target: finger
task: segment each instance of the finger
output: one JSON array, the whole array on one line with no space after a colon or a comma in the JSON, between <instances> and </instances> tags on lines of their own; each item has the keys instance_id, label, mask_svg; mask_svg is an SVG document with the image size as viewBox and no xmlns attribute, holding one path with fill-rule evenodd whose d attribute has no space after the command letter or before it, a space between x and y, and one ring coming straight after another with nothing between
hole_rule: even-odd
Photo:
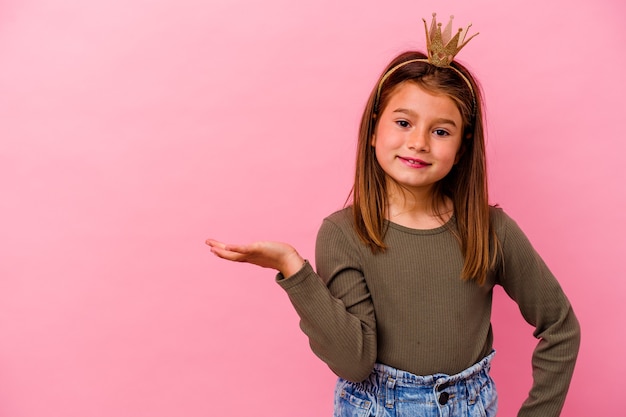
<instances>
[{"instance_id":1,"label":"finger","mask_svg":"<svg viewBox=\"0 0 626 417\"><path fill-rule=\"evenodd\" d=\"M219 248L232 252L242 254L250 254L252 251L252 247L251 245L231 244L225 244Z\"/></svg>"},{"instance_id":2,"label":"finger","mask_svg":"<svg viewBox=\"0 0 626 417\"><path fill-rule=\"evenodd\" d=\"M204 242L209 246L212 247L216 247L225 248L226 246L226 244L222 242L212 239L208 239Z\"/></svg>"},{"instance_id":3,"label":"finger","mask_svg":"<svg viewBox=\"0 0 626 417\"><path fill-rule=\"evenodd\" d=\"M222 242L214 240L215 239L208 239L204 242L210 247L211 252L218 256L222 258L228 259L231 255L227 249L226 248L226 244Z\"/></svg>"},{"instance_id":4,"label":"finger","mask_svg":"<svg viewBox=\"0 0 626 417\"><path fill-rule=\"evenodd\" d=\"M232 261L237 261L239 262L243 260L243 255L237 252L234 252L224 248L222 248L218 246L212 246L211 248L211 252L220 258Z\"/></svg>"},{"instance_id":5,"label":"finger","mask_svg":"<svg viewBox=\"0 0 626 417\"><path fill-rule=\"evenodd\" d=\"M227 244L223 242L217 241L213 239L207 239L206 242L211 248L218 248L226 251L239 253L241 254L245 254L249 253L251 249L249 245L245 245Z\"/></svg>"}]
</instances>

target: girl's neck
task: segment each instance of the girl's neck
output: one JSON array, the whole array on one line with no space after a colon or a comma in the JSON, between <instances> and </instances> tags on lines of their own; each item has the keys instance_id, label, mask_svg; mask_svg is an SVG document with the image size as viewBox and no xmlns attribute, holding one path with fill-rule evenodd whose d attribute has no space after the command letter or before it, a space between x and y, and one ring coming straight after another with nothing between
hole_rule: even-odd
<instances>
[{"instance_id":1,"label":"girl's neck","mask_svg":"<svg viewBox=\"0 0 626 417\"><path fill-rule=\"evenodd\" d=\"M392 222L407 227L417 229L432 229L440 227L450 219L453 213L453 205L451 200L447 197L442 201L436 201L435 197L431 189L422 193L418 193L396 187L392 187L396 189L388 194L387 219Z\"/></svg>"}]
</instances>

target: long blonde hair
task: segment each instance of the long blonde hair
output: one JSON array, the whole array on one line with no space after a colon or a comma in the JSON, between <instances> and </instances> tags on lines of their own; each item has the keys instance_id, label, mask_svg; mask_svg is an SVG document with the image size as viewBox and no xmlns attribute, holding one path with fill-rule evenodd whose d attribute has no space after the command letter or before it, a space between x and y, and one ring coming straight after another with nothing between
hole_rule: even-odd
<instances>
[{"instance_id":1,"label":"long blonde hair","mask_svg":"<svg viewBox=\"0 0 626 417\"><path fill-rule=\"evenodd\" d=\"M446 95L454 101L460 111L463 123L463 140L460 159L449 174L437 183L434 189L433 210L442 219L439 209L446 198L452 199L457 230L451 230L459 241L464 260L461 277L466 280L473 279L482 285L495 262L499 244L490 224L482 102L479 86L470 72L456 61L451 64L471 82L473 93L465 81L455 70L437 67L426 62L413 62L400 67L385 79L380 89L380 95L377 101L377 92L382 78L390 69L403 62L427 57L422 52L405 52L394 59L380 77L369 98L361 120L357 150L356 170L352 196L355 228L360 238L374 253L383 252L386 248L384 241L388 202L387 177L377 160L371 140L375 131L377 116L381 114L397 86L408 81L416 83L428 91Z\"/></svg>"}]
</instances>

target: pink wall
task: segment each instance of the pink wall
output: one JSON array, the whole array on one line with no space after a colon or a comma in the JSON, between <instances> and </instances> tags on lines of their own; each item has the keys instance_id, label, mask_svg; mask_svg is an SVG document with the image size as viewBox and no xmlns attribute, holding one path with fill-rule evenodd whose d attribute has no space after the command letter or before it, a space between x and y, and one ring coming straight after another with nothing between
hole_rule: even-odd
<instances>
[{"instance_id":1,"label":"pink wall","mask_svg":"<svg viewBox=\"0 0 626 417\"><path fill-rule=\"evenodd\" d=\"M119 0L97 1L7 0L0 3L0 338L0 417L18 417L312 416L330 415L334 377L310 351L286 297L273 282L273 272L214 259L203 243L208 236L242 243L257 238L291 241L306 257L312 257L315 234L322 218L342 205L350 187L357 122L367 94L385 63L400 50L424 46L421 18L437 10L442 17L454 13L459 23L471 21L480 34L460 55L482 81L487 98L492 198L516 218L563 284L584 328L582 351L563 416L619 415L626 360L624 356L626 212L624 163L625 9L622 0L581 2L522 0L337 1ZM513 415L529 388L532 335L511 301L498 291L494 315L498 355L495 366L503 416Z\"/></svg>"}]
</instances>

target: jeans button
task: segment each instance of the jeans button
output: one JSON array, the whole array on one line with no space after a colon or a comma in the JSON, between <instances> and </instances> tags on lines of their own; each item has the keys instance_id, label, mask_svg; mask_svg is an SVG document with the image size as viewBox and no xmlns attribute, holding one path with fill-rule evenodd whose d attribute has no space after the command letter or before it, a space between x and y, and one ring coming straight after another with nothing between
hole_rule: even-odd
<instances>
[{"instance_id":1,"label":"jeans button","mask_svg":"<svg viewBox=\"0 0 626 417\"><path fill-rule=\"evenodd\" d=\"M439 404L444 405L446 404L449 398L449 394L446 392L444 392L440 394L439 399Z\"/></svg>"},{"instance_id":2,"label":"jeans button","mask_svg":"<svg viewBox=\"0 0 626 417\"><path fill-rule=\"evenodd\" d=\"M442 391L450 386L450 382L446 382L437 387L437 391L441 392Z\"/></svg>"}]
</instances>

